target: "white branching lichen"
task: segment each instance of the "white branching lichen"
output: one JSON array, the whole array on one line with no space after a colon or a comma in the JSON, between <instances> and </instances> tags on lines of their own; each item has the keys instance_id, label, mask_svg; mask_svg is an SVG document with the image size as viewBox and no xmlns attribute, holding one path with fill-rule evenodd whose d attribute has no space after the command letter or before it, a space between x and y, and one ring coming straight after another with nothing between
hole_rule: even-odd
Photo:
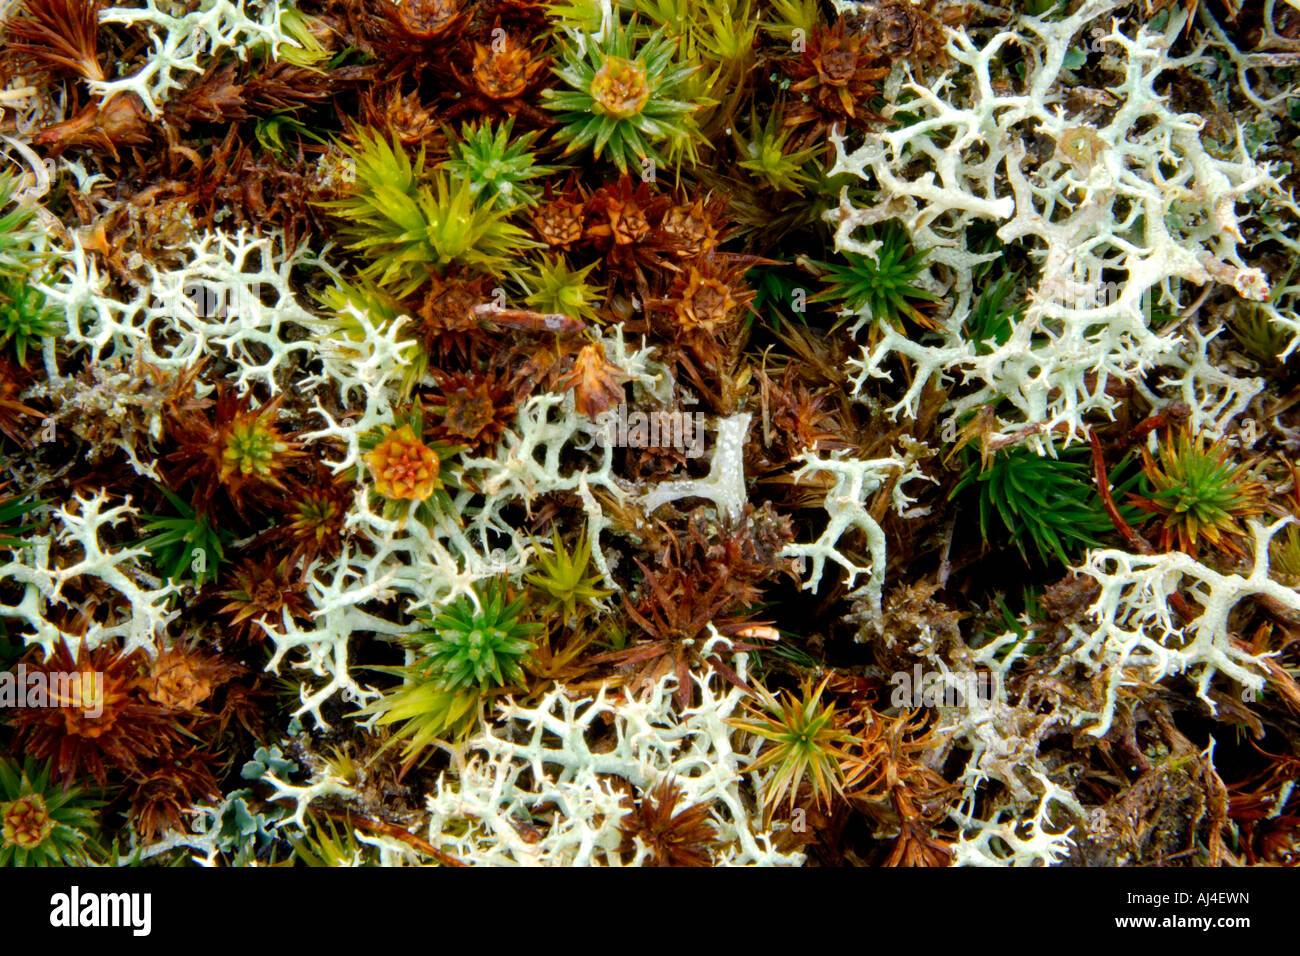
<instances>
[{"instance_id":1,"label":"white branching lichen","mask_svg":"<svg viewBox=\"0 0 1300 956\"><path fill-rule=\"evenodd\" d=\"M455 772L444 773L429 800L429 842L464 862L479 865L622 865L620 821L630 808L623 799L627 784L643 795L668 776L682 789L684 804L709 804L718 839L713 858L718 865L797 865L802 856L778 851L741 790L742 770L749 758L732 747L736 731L726 723L745 693L714 676L692 676L701 702L679 714L674 710L675 677L666 675L648 688L626 696L600 690L594 698L571 699L561 687L549 692L533 707L508 702L500 708L499 720L455 752ZM648 850L639 842L630 864L642 863ZM746 668L743 656L736 658L736 670L743 678ZM543 818L541 807L555 808ZM598 733L605 743L594 745Z\"/></svg>"},{"instance_id":2,"label":"white branching lichen","mask_svg":"<svg viewBox=\"0 0 1300 956\"><path fill-rule=\"evenodd\" d=\"M89 82L90 89L106 101L114 95L127 93L137 95L152 116L161 116L162 107L173 92L183 89L193 74L200 74L214 55L227 51L245 60L256 45L263 45L274 54L287 40L280 26L282 10L279 0L202 0L194 7L175 14L163 9L173 5L157 0L145 0L142 7L110 7L99 12L100 23L142 27L152 47L141 68L127 77Z\"/></svg>"},{"instance_id":3,"label":"white branching lichen","mask_svg":"<svg viewBox=\"0 0 1300 956\"><path fill-rule=\"evenodd\" d=\"M135 289L134 297L124 302L108 293L109 279L79 243L66 254L59 279L39 287L53 307L61 308L68 327L63 340L70 346L84 346L88 355L98 363L141 360L166 371L186 368L207 357L220 356L237 364L234 384L241 395L258 382L274 394L282 388L276 373L282 376L315 353L315 343L303 334L313 318L298 302L289 277L297 256L286 253L279 239L255 236L241 229L236 235L218 231L196 237L188 246L186 265L173 271L150 268L150 282ZM58 368L46 368L52 379L58 379ZM301 326L296 337L290 334L294 326Z\"/></svg>"},{"instance_id":4,"label":"white branching lichen","mask_svg":"<svg viewBox=\"0 0 1300 956\"><path fill-rule=\"evenodd\" d=\"M990 819L978 819L963 810L954 811L953 819L962 829L962 834L954 846L954 866L1049 866L1058 863L1068 854L1074 841L1071 837L1074 825L1063 825L1061 820L1072 815L1077 819L1085 816L1084 810L1072 793L1054 783L1043 774L1035 772L1034 776L1043 791L1032 814L1020 817L1004 809L996 810Z\"/></svg>"},{"instance_id":5,"label":"white branching lichen","mask_svg":"<svg viewBox=\"0 0 1300 956\"><path fill-rule=\"evenodd\" d=\"M1083 665L1088 671L1107 674L1106 706L1088 732L1100 737L1111 725L1119 687L1125 682L1156 682L1187 671L1196 678L1197 694L1214 713L1217 706L1208 691L1215 674L1222 673L1244 687L1259 692L1267 679L1259 658L1245 650L1234 638L1228 624L1229 614L1243 598L1262 595L1288 609L1300 611L1300 593L1271 579L1269 572L1269 542L1291 519L1284 519L1267 526L1248 520L1254 555L1249 575L1221 573L1180 552L1143 556L1112 550L1091 551L1080 571L1096 580L1102 589L1087 613L1088 625L1071 625L1071 636L1063 652L1065 659ZM1180 591L1200 613L1192 621L1180 621L1169 602Z\"/></svg>"},{"instance_id":6,"label":"white branching lichen","mask_svg":"<svg viewBox=\"0 0 1300 956\"><path fill-rule=\"evenodd\" d=\"M809 452L801 456L802 466L795 474L796 481L819 474L828 474L834 482L824 496L823 506L829 518L828 524L815 541L808 543L793 543L784 548L781 555L812 563L802 586L806 590L817 590L828 560L842 567L847 573L847 587L853 588L859 576L866 575L866 581L850 596L865 597L872 613L879 614L886 563L886 542L883 530L867 508L868 500L888 482L893 481L891 503L901 516L914 501L903 492L903 485L910 479L924 477L913 454L870 460L855 459L834 451L828 459ZM869 565L860 565L840 549L840 540L851 528L863 532L871 561Z\"/></svg>"},{"instance_id":7,"label":"white branching lichen","mask_svg":"<svg viewBox=\"0 0 1300 956\"><path fill-rule=\"evenodd\" d=\"M890 413L916 414L921 393L932 381L955 381L966 386L950 403L954 419L987 405L995 408L999 427L990 438L1006 438L1028 426L1079 438L1087 414L1109 415L1115 406L1112 382L1137 382L1155 365L1175 363L1184 339L1176 328L1153 328L1154 306L1176 301L1176 283L1222 282L1246 297L1268 298L1267 278L1241 258L1240 205L1279 187L1274 173L1251 158L1239 133L1234 156L1223 158L1206 149L1200 116L1175 113L1153 86L1170 69L1195 66L1208 57L1203 51L1176 60L1167 52L1185 19L1179 12L1158 32L1140 24L1130 37L1116 23L1103 39L1106 66L1121 78L1106 91L1116 107L1097 123L1067 109L1065 58L1079 32L1118 6L1117 0L1090 0L1063 21L1020 18L1021 29L1001 31L982 45L958 29L947 46L956 70L928 86L909 76L896 107L920 118L894 129L868 135L863 145L850 151L839 138L836 172L854 174L878 186L874 205L856 209L845 196L838 213L837 246L863 252L853 235L860 226L900 217L921 247L953 272L953 307L942 323L943 343L922 345L885 322L877 339L854 363L859 391L872 378L892 378L885 366L891 355L904 355L914 366L908 389ZM989 256L972 254L968 230L980 222L994 222L1001 242L1028 241L1039 271L1029 284L1027 307L1003 343L978 344L963 332L972 307L972 269ZM1024 93L995 83L993 62L1013 43L1024 53ZM1055 153L1031 156L1026 144L1038 136L1056 141Z\"/></svg>"},{"instance_id":8,"label":"white branching lichen","mask_svg":"<svg viewBox=\"0 0 1300 956\"><path fill-rule=\"evenodd\" d=\"M669 502L685 498L703 498L711 501L717 506L719 513L734 521L739 520L748 497L744 479L743 452L752 416L745 412L720 420L717 425L717 436L709 473L704 479L697 479L661 482L640 498L640 503L648 513Z\"/></svg>"},{"instance_id":9,"label":"white branching lichen","mask_svg":"<svg viewBox=\"0 0 1300 956\"><path fill-rule=\"evenodd\" d=\"M99 493L87 498L77 497L53 511L58 527L53 536L34 537L28 548L0 567L0 582L8 581L23 586L23 598L15 605L0 604L0 617L17 619L26 623L31 630L18 633L27 645L40 645L48 656L60 641L75 651L83 642L89 650L109 641L121 640L124 654L141 649L154 656L165 642L167 625L177 614L171 598L180 591L176 585L158 582L139 567L138 559L148 553L136 548L105 548L101 536L136 512L129 500L108 508L108 495ZM107 609L107 621L90 620L84 633L71 633L61 628L46 616L53 605L73 606L63 592L68 583L82 577L96 579L116 596ZM66 562L61 566L51 566L54 551Z\"/></svg>"}]
</instances>

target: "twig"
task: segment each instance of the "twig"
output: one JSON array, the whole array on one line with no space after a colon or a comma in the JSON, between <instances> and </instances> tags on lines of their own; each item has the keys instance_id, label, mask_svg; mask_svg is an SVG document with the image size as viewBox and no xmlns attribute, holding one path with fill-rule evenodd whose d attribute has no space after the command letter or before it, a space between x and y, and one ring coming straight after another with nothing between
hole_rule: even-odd
<instances>
[{"instance_id":1,"label":"twig","mask_svg":"<svg viewBox=\"0 0 1300 956\"><path fill-rule=\"evenodd\" d=\"M433 857L444 866L465 868L466 864L455 857L435 847L427 841L393 824L357 816L344 811L326 810L325 814L347 824L395 838L407 843L422 853Z\"/></svg>"},{"instance_id":2,"label":"twig","mask_svg":"<svg viewBox=\"0 0 1300 956\"><path fill-rule=\"evenodd\" d=\"M1092 454L1095 481L1102 504L1116 529L1125 539L1131 549L1143 555L1151 555L1155 553L1150 544L1129 525L1117 508L1109 487L1109 478L1100 442L1093 429L1089 429L1089 438Z\"/></svg>"},{"instance_id":3,"label":"twig","mask_svg":"<svg viewBox=\"0 0 1300 956\"><path fill-rule=\"evenodd\" d=\"M1169 403L1157 413L1152 414L1137 424L1120 442L1120 448L1126 448L1144 438L1150 432L1158 428L1172 426L1187 421L1191 413L1189 406L1182 402L1178 401Z\"/></svg>"},{"instance_id":4,"label":"twig","mask_svg":"<svg viewBox=\"0 0 1300 956\"><path fill-rule=\"evenodd\" d=\"M1154 555L1155 551L1147 540L1132 528L1119 511L1110 492L1109 478L1100 442L1093 429L1089 429L1089 437L1092 453L1095 482L1104 508L1119 533L1124 537L1130 548L1145 556ZM1200 616L1180 591L1175 591L1170 597L1169 602L1172 607L1187 624Z\"/></svg>"},{"instance_id":5,"label":"twig","mask_svg":"<svg viewBox=\"0 0 1300 956\"><path fill-rule=\"evenodd\" d=\"M941 590L945 587L951 571L950 556L956 521L956 514L948 521L944 536L941 560L936 576L936 582Z\"/></svg>"},{"instance_id":6,"label":"twig","mask_svg":"<svg viewBox=\"0 0 1300 956\"><path fill-rule=\"evenodd\" d=\"M0 103L4 103L14 101L20 101L32 98L37 92L37 87L27 86L18 88L0 91Z\"/></svg>"}]
</instances>

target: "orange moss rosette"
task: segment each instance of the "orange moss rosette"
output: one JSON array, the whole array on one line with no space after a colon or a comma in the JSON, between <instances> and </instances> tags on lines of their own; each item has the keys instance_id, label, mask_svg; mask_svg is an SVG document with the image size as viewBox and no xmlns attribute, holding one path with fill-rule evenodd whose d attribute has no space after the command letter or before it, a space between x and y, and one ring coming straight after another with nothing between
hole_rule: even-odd
<instances>
[{"instance_id":1,"label":"orange moss rosette","mask_svg":"<svg viewBox=\"0 0 1300 956\"><path fill-rule=\"evenodd\" d=\"M384 438L365 458L370 469L376 491L389 499L427 500L441 484L439 480L440 461L436 453L418 438L410 425L406 424L387 433Z\"/></svg>"},{"instance_id":2,"label":"orange moss rosette","mask_svg":"<svg viewBox=\"0 0 1300 956\"><path fill-rule=\"evenodd\" d=\"M590 94L597 109L611 117L622 120L629 119L639 114L648 102L651 93L644 67L633 61L619 56L609 55L597 72L591 84Z\"/></svg>"},{"instance_id":3,"label":"orange moss rosette","mask_svg":"<svg viewBox=\"0 0 1300 956\"><path fill-rule=\"evenodd\" d=\"M29 794L7 804L0 806L0 815L3 821L3 839L8 843L29 850L39 846L55 828L55 822L50 816L43 798L37 794Z\"/></svg>"}]
</instances>

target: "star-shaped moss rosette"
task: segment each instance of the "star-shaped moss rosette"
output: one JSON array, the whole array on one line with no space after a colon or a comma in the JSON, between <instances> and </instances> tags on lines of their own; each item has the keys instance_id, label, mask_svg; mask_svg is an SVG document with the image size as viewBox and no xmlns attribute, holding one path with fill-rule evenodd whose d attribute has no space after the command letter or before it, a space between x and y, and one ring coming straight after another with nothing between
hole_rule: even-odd
<instances>
[{"instance_id":1,"label":"star-shaped moss rosette","mask_svg":"<svg viewBox=\"0 0 1300 956\"><path fill-rule=\"evenodd\" d=\"M533 542L537 572L525 576L525 581L546 598L545 607L549 615L559 617L562 623L567 624L584 614L604 608L602 600L615 592L602 586L603 576L593 567L590 541L584 529L579 535L571 548L566 548L559 532L557 528L553 531L550 550Z\"/></svg>"},{"instance_id":2,"label":"star-shaped moss rosette","mask_svg":"<svg viewBox=\"0 0 1300 956\"><path fill-rule=\"evenodd\" d=\"M821 699L829 678L824 678L814 690L811 678L805 678L798 694L786 689L781 696L773 695L760 685L756 689L757 703L746 701L749 710L748 719L732 718L727 723L764 741L759 757L746 769L751 772L771 770L763 789L763 810L768 816L786 798L793 810L801 797L800 789L806 778L809 784L809 795L813 803L829 807L843 792L842 747L851 736L838 725L835 703L823 704Z\"/></svg>"},{"instance_id":3,"label":"star-shaped moss rosette","mask_svg":"<svg viewBox=\"0 0 1300 956\"><path fill-rule=\"evenodd\" d=\"M656 144L668 141L671 154L690 153L700 134L692 118L696 105L677 98L680 84L696 67L676 64L677 43L657 31L637 47L633 25L614 24L603 40L588 43L585 50L566 48L563 65L552 71L571 88L566 90L548 90L543 92L543 104L560 115L556 137L567 142L566 155L590 146L596 159L606 155L623 173L647 160L660 165L664 162Z\"/></svg>"},{"instance_id":4,"label":"star-shaped moss rosette","mask_svg":"<svg viewBox=\"0 0 1300 956\"><path fill-rule=\"evenodd\" d=\"M380 495L394 500L407 499L418 501L426 500L441 484L439 478L440 460L434 451L423 443L408 423L398 428L390 429L381 441L365 457L374 481L374 488Z\"/></svg>"},{"instance_id":5,"label":"star-shaped moss rosette","mask_svg":"<svg viewBox=\"0 0 1300 956\"><path fill-rule=\"evenodd\" d=\"M513 597L504 582L494 579L475 587L473 599L465 595L433 614L423 610L416 615L423 628L402 638L402 643L413 653L414 661L405 667L377 667L373 670L404 677L405 682L366 708L364 713L378 715L378 725L399 724L390 742L403 741L407 769L423 756L435 739L464 736L473 726L482 695L501 687L526 684L523 660L535 648L533 636L542 626L529 618L526 593Z\"/></svg>"},{"instance_id":6,"label":"star-shaped moss rosette","mask_svg":"<svg viewBox=\"0 0 1300 956\"><path fill-rule=\"evenodd\" d=\"M412 636L412 640L420 656L420 665L426 673L439 679L449 688L485 690L509 684L521 684L526 680L521 665L522 658L534 647L531 637L541 625L527 619L526 595L521 594L512 600L505 585L494 578L476 591L476 601L463 597L429 620L427 628Z\"/></svg>"},{"instance_id":7,"label":"star-shaped moss rosette","mask_svg":"<svg viewBox=\"0 0 1300 956\"><path fill-rule=\"evenodd\" d=\"M36 524L22 521L23 517L43 506L39 500L22 500L16 497L8 497L0 494L0 550L7 548L21 548L24 542L21 536L35 529ZM6 486L0 484L0 492L3 492Z\"/></svg>"},{"instance_id":8,"label":"star-shaped moss rosette","mask_svg":"<svg viewBox=\"0 0 1300 956\"><path fill-rule=\"evenodd\" d=\"M535 163L534 146L539 130L515 135L513 117L500 124L484 123L476 125L465 124L444 167L455 177L470 184L471 195L486 205L506 209L536 205L542 193L541 187L533 181L557 172L557 167Z\"/></svg>"},{"instance_id":9,"label":"star-shaped moss rosette","mask_svg":"<svg viewBox=\"0 0 1300 956\"><path fill-rule=\"evenodd\" d=\"M819 262L815 264L823 270L827 288L810 298L814 302L839 302L847 310L858 314L862 322L889 323L901 329L904 316L926 329L937 329L934 319L923 310L928 303L937 302L938 296L919 285L920 275L926 267L927 252L914 249L907 231L898 223L892 220L881 226L879 232L870 228L864 230L867 240L881 242L874 258L849 252L841 253L848 265L835 262Z\"/></svg>"},{"instance_id":10,"label":"star-shaped moss rosette","mask_svg":"<svg viewBox=\"0 0 1300 956\"><path fill-rule=\"evenodd\" d=\"M340 219L350 248L370 261L360 273L364 279L398 296L408 296L429 281L431 271L441 274L454 265L485 269L503 266L517 250L533 245L523 229L506 221L510 208L479 201L474 180L458 177L452 168L427 169L423 145L413 160L397 141L390 142L382 132L359 129L356 134L357 146L340 146L351 165L353 182L339 198L321 202L321 207ZM478 181L477 191L481 193L485 185Z\"/></svg>"},{"instance_id":11,"label":"star-shaped moss rosette","mask_svg":"<svg viewBox=\"0 0 1300 956\"><path fill-rule=\"evenodd\" d=\"M81 787L51 784L49 766L28 758L21 763L0 758L0 866L57 866L84 865L95 844L92 836L98 827L96 812L102 801L89 798Z\"/></svg>"},{"instance_id":12,"label":"star-shaped moss rosette","mask_svg":"<svg viewBox=\"0 0 1300 956\"><path fill-rule=\"evenodd\" d=\"M451 514L451 500L446 490L447 486L456 487L456 481L446 468L448 461L465 450L465 446L441 440L425 440L424 409L418 408L396 419L392 426L378 430L362 440L363 459L372 491L382 502L382 512L385 518L394 519L410 514L426 524L435 520L439 512Z\"/></svg>"},{"instance_id":13,"label":"star-shaped moss rosette","mask_svg":"<svg viewBox=\"0 0 1300 956\"><path fill-rule=\"evenodd\" d=\"M1165 550L1177 549L1196 556L1202 539L1213 549L1240 556L1244 553L1239 542L1246 535L1241 520L1264 512L1264 487L1254 476L1249 465L1232 462L1225 446L1208 446L1205 433L1192 434L1185 429L1164 437L1158 448L1158 459L1143 448L1143 472L1152 490L1149 496L1133 496L1134 504L1159 518L1159 542Z\"/></svg>"},{"instance_id":14,"label":"star-shaped moss rosette","mask_svg":"<svg viewBox=\"0 0 1300 956\"><path fill-rule=\"evenodd\" d=\"M285 441L275 424L277 412L284 397L283 393L259 410L241 409L233 414L230 421L217 433L221 450L219 476L221 481L229 484L236 474L244 480L260 481L277 488L283 488L279 474L291 458L300 457L297 443Z\"/></svg>"},{"instance_id":15,"label":"star-shaped moss rosette","mask_svg":"<svg viewBox=\"0 0 1300 956\"><path fill-rule=\"evenodd\" d=\"M18 280L0 276L0 347L11 347L20 365L27 366L30 352L39 352L42 340L59 335L65 328L63 317L49 307L43 294L27 279Z\"/></svg>"}]
</instances>

